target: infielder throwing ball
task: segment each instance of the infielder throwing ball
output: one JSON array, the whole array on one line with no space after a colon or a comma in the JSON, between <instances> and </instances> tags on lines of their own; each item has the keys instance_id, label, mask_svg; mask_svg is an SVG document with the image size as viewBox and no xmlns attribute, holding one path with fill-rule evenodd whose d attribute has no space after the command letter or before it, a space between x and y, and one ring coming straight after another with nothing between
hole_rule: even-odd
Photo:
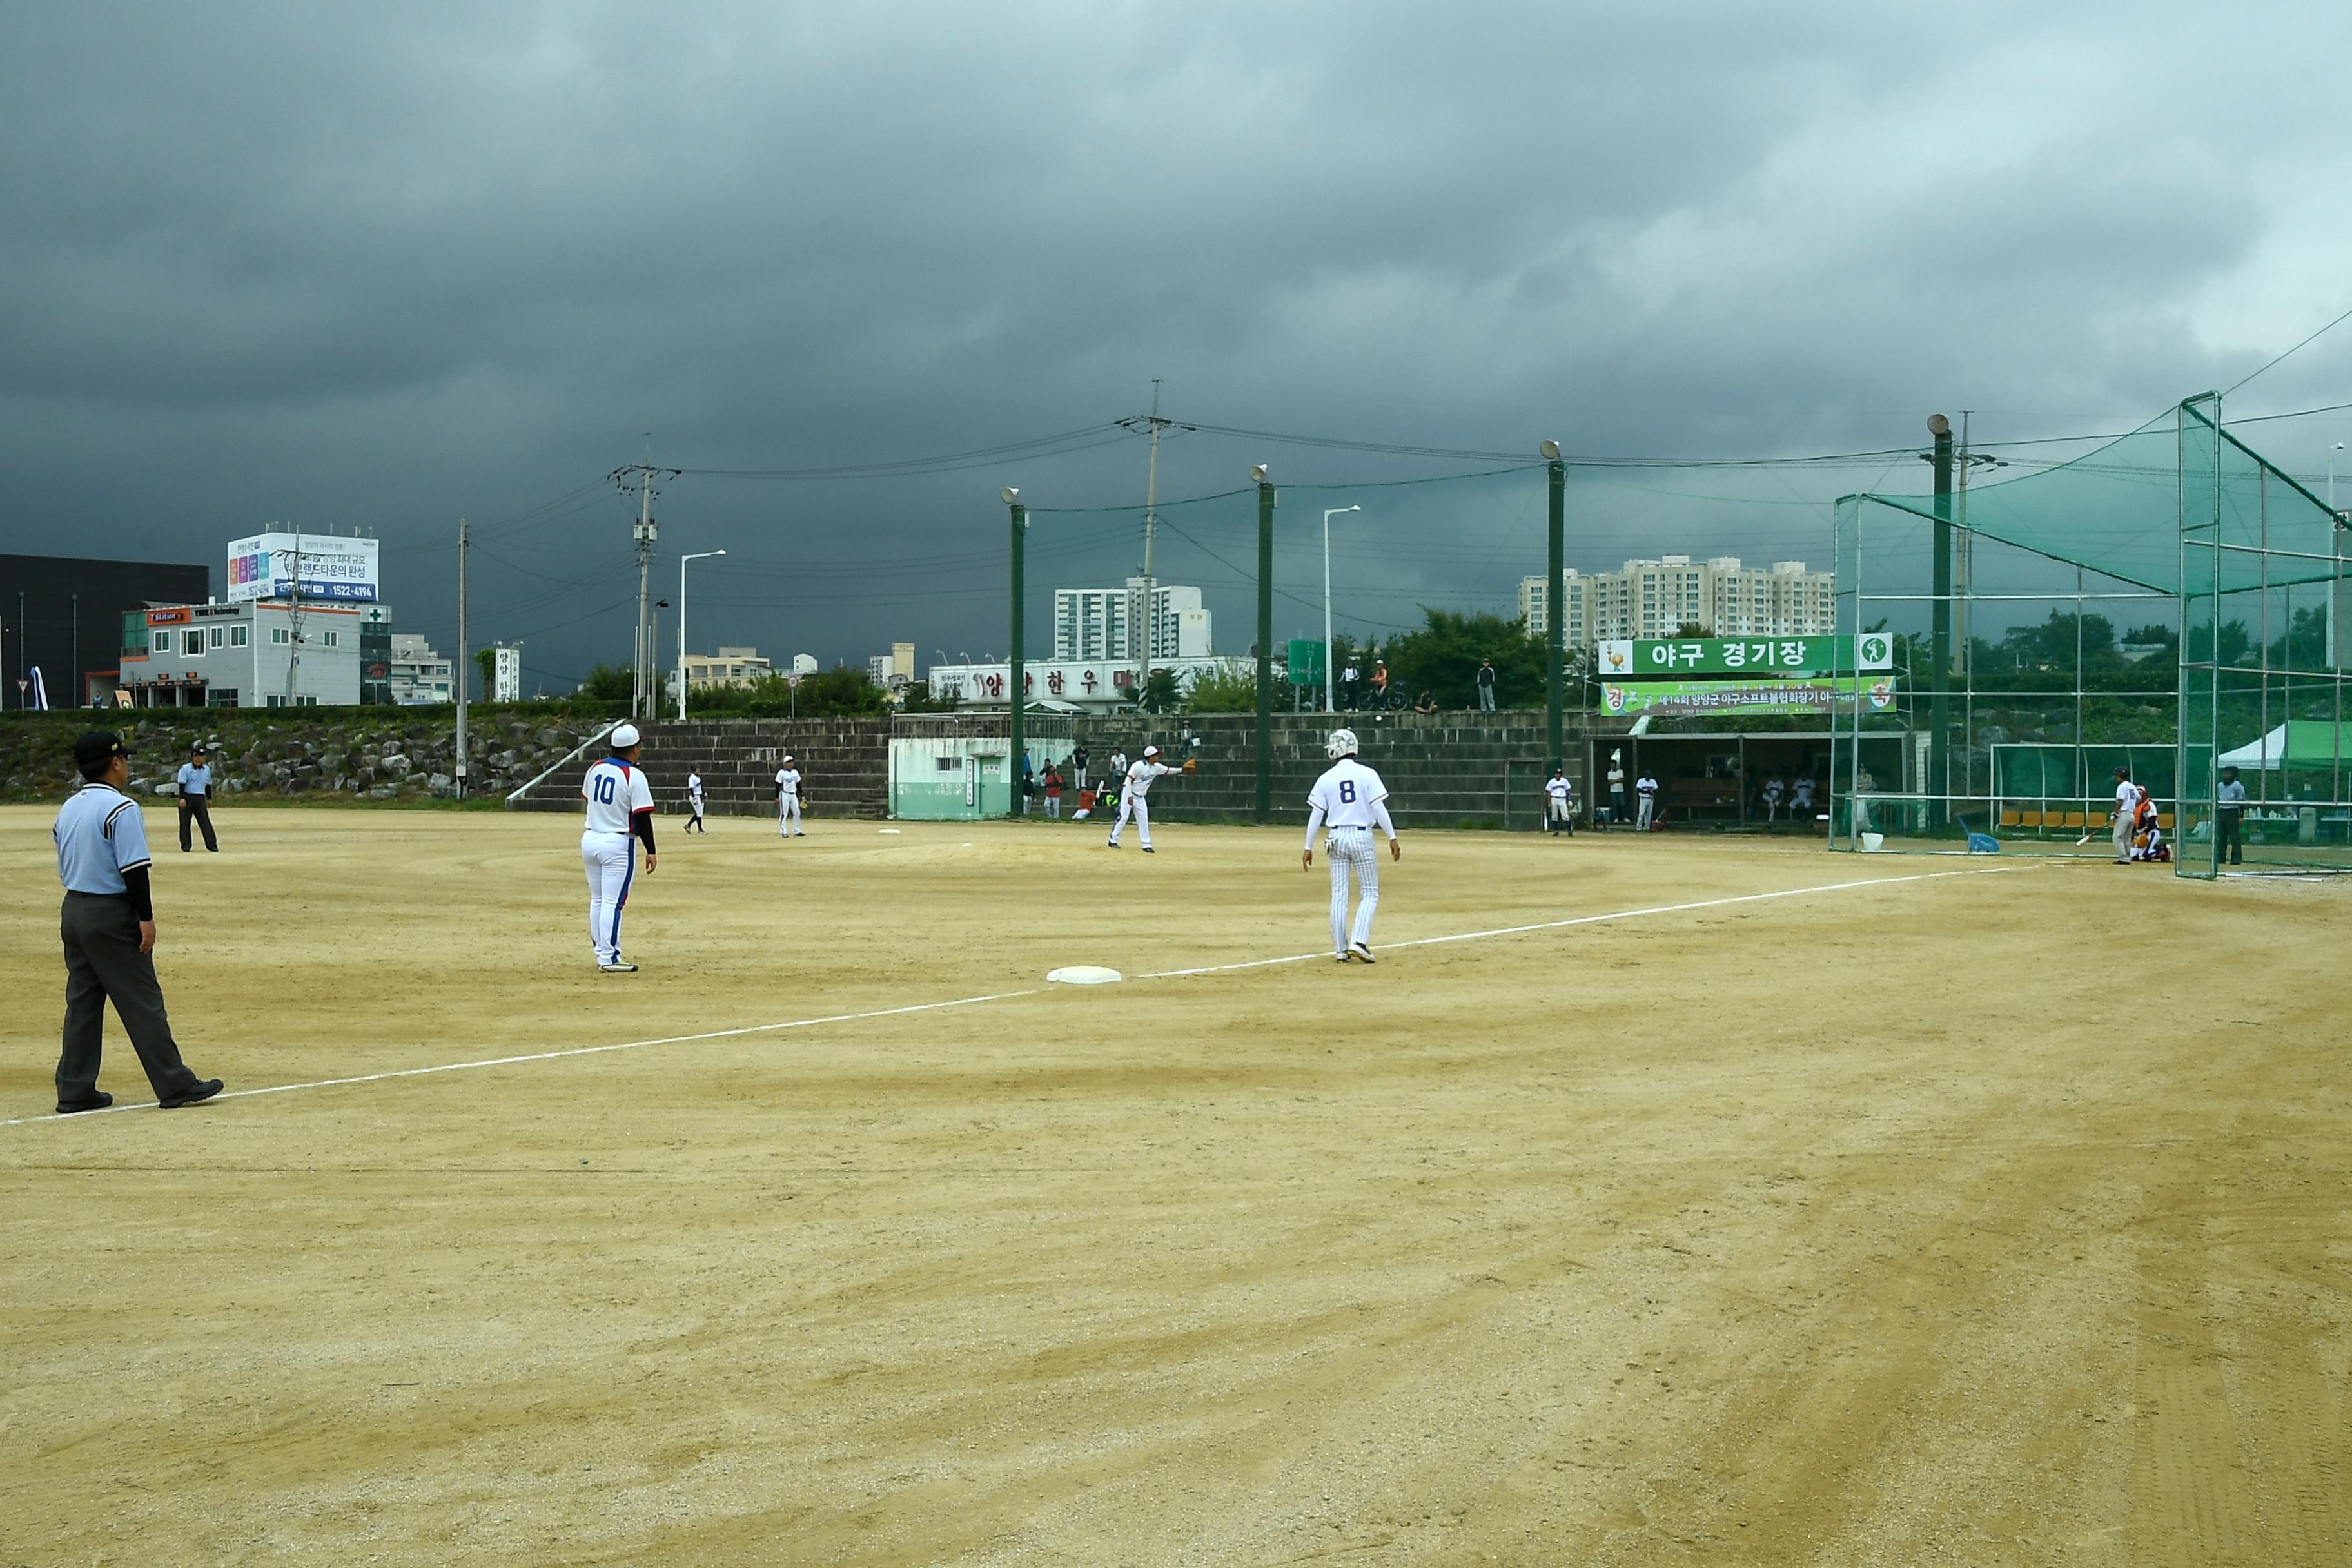
<instances>
[{"instance_id":1,"label":"infielder throwing ball","mask_svg":"<svg viewBox=\"0 0 2352 1568\"><path fill-rule=\"evenodd\" d=\"M610 755L589 768L582 786L588 816L580 847L590 891L589 923L593 951L600 971L609 973L635 973L638 965L623 961L620 942L621 917L634 876L635 839L644 841L646 870L651 875L656 866L653 801L648 781L635 764L642 741L635 725L624 723L609 736Z\"/></svg>"},{"instance_id":2,"label":"infielder throwing ball","mask_svg":"<svg viewBox=\"0 0 2352 1568\"><path fill-rule=\"evenodd\" d=\"M803 776L795 765L795 760L791 753L785 753L782 760L782 764L775 776L780 824L780 837L805 835L800 826L802 819L800 790Z\"/></svg>"},{"instance_id":3,"label":"infielder throwing ball","mask_svg":"<svg viewBox=\"0 0 2352 1568\"><path fill-rule=\"evenodd\" d=\"M1329 832L1326 847L1331 882L1330 925L1336 960L1375 963L1368 940L1379 899L1379 872L1372 831L1376 825L1386 836L1391 860L1401 860L1401 844L1384 805L1388 793L1377 772L1357 759L1358 739L1351 730L1333 731L1327 742L1327 753L1334 762L1309 792L1310 815L1302 858L1302 869L1311 869L1317 832L1328 826ZM1350 933L1348 904L1349 870L1355 873L1360 894Z\"/></svg>"},{"instance_id":4,"label":"infielder throwing ball","mask_svg":"<svg viewBox=\"0 0 2352 1568\"><path fill-rule=\"evenodd\" d=\"M1108 841L1108 847L1118 847L1120 835L1131 817L1137 823L1142 852L1153 854L1148 808L1148 794L1153 780L1180 770L1159 762L1160 748L1147 744L1140 758L1127 770L1125 785L1120 795L1118 816ZM1188 761L1181 771L1191 772L1193 764Z\"/></svg>"}]
</instances>

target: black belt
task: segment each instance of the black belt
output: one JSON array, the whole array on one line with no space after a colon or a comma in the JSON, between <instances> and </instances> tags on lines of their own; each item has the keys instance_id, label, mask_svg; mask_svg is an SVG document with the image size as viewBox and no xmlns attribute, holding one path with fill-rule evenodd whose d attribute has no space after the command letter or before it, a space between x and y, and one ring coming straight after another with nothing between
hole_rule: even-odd
<instances>
[{"instance_id":1,"label":"black belt","mask_svg":"<svg viewBox=\"0 0 2352 1568\"><path fill-rule=\"evenodd\" d=\"M105 893L89 892L78 889L67 889L66 897L69 899L125 899L129 897L127 890Z\"/></svg>"}]
</instances>

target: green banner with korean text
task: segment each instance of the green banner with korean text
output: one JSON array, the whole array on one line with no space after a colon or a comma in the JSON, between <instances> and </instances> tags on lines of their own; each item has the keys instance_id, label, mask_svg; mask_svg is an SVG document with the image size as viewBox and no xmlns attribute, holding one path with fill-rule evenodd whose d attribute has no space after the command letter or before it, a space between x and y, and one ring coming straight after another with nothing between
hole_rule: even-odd
<instances>
[{"instance_id":1,"label":"green banner with korean text","mask_svg":"<svg viewBox=\"0 0 2352 1568\"><path fill-rule=\"evenodd\" d=\"M1892 676L1840 676L1809 680L1756 679L1647 680L1629 683L1603 682L1601 689L1602 710L1612 714L1654 713L1663 717L1713 714L1746 715L1827 713L1855 710L1874 713L1892 708L1896 695Z\"/></svg>"},{"instance_id":2,"label":"green banner with korean text","mask_svg":"<svg viewBox=\"0 0 2352 1568\"><path fill-rule=\"evenodd\" d=\"M1688 677L1697 675L1791 677L1844 675L1893 670L1894 639L1890 633L1874 632L1853 637L1701 637L1669 639L1604 639L1597 644L1595 672L1601 680Z\"/></svg>"}]
</instances>

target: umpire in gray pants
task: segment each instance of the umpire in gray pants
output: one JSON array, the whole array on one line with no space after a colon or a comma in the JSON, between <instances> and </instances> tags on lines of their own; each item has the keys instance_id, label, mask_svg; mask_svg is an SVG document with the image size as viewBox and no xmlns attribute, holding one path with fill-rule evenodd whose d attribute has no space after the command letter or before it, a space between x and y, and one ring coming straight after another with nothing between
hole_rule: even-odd
<instances>
[{"instance_id":1,"label":"umpire in gray pants","mask_svg":"<svg viewBox=\"0 0 2352 1568\"><path fill-rule=\"evenodd\" d=\"M73 756L85 783L65 804L53 828L59 878L65 888L59 927L68 976L61 1057L56 1073L58 1111L63 1115L110 1106L112 1096L99 1089L104 1005L110 999L163 1108L196 1104L221 1092L221 1079L200 1079L184 1062L170 1027L152 955L156 931L150 884L151 861L141 809L126 793L130 752L112 732L90 732L76 741Z\"/></svg>"}]
</instances>

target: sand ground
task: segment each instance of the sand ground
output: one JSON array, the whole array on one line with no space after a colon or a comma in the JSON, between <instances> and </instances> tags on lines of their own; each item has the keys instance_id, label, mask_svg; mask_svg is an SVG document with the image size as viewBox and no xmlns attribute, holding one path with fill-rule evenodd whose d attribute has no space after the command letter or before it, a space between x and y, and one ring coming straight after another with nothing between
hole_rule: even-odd
<instances>
[{"instance_id":1,"label":"sand ground","mask_svg":"<svg viewBox=\"0 0 2352 1568\"><path fill-rule=\"evenodd\" d=\"M1087 827L819 825L790 845L756 821L677 837L629 907L630 978L592 972L573 818L224 808L221 857L163 855L163 975L191 1061L240 1090L988 996L971 1005L1 1128L0 1563L2338 1563L2352 1556L2349 884L2177 881L2163 869L1832 855L1798 844L1416 834L1387 878L1376 969L1315 961L1153 979L1153 972L1316 952L1326 944L1324 872L1300 873L1295 831L1166 827L1156 857L1108 852ZM60 988L45 811L0 810L0 1119L47 1111ZM1415 939L1682 904L1705 906L1428 946ZM148 1096L111 1025L105 1082L124 1103ZM1129 972L1108 989L1045 985L1072 962Z\"/></svg>"}]
</instances>

